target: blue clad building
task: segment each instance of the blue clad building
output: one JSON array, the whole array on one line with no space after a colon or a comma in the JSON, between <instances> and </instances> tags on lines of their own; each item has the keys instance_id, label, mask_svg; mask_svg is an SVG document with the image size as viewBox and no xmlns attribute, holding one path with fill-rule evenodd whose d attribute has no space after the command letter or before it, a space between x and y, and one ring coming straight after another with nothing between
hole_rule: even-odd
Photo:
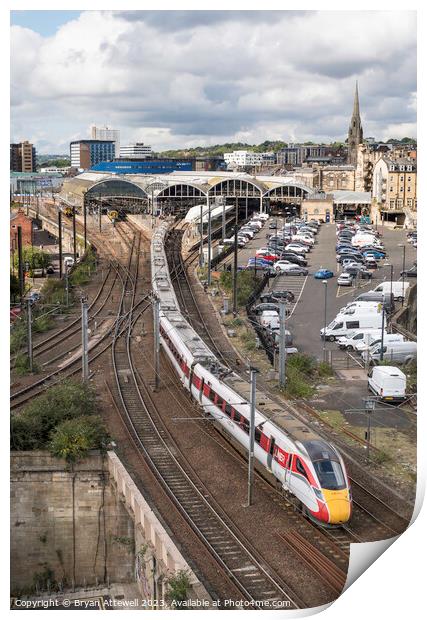
<instances>
[{"instance_id":1,"label":"blue clad building","mask_svg":"<svg viewBox=\"0 0 427 620\"><path fill-rule=\"evenodd\" d=\"M176 171L190 171L194 169L194 159L146 159L144 160L125 160L103 161L91 167L91 171L98 172L104 172L120 174L145 174L149 175L170 174Z\"/></svg>"}]
</instances>

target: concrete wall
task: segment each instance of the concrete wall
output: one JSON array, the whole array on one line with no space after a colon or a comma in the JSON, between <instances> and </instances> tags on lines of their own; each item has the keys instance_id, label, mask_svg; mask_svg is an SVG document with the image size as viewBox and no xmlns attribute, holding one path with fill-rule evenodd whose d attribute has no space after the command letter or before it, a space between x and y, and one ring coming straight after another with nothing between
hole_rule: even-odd
<instances>
[{"instance_id":1,"label":"concrete wall","mask_svg":"<svg viewBox=\"0 0 427 620\"><path fill-rule=\"evenodd\" d=\"M125 582L133 580L134 570L134 526L131 518L109 482L109 474L106 460L95 454L76 465L74 474L68 470L64 462L54 458L44 451L11 453L11 591L29 588L33 583L35 573L43 572L47 568L53 569L56 580L72 585L74 577L76 585L93 584L106 581ZM74 522L75 536L73 536L73 475L74 479Z\"/></svg>"},{"instance_id":2,"label":"concrete wall","mask_svg":"<svg viewBox=\"0 0 427 620\"><path fill-rule=\"evenodd\" d=\"M35 574L51 568L55 579L67 587L115 583L136 583L143 599L164 599L167 579L181 570L186 571L191 584L190 598L211 603L211 598L175 544L159 517L145 499L116 454L110 451L103 457L95 451L70 471L65 462L43 451L11 453L11 593L27 592L33 586ZM74 503L73 498L73 476L74 480Z\"/></svg>"}]
</instances>

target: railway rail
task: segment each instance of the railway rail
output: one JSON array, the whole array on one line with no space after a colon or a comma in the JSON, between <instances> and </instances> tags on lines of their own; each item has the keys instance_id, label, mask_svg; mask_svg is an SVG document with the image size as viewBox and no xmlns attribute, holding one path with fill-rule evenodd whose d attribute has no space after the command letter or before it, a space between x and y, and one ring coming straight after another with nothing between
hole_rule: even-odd
<instances>
[{"instance_id":1,"label":"railway rail","mask_svg":"<svg viewBox=\"0 0 427 620\"><path fill-rule=\"evenodd\" d=\"M11 410L18 409L35 397L39 395L47 389L60 382L64 379L72 376L81 369L81 359L78 358L73 361L64 369L58 369L38 379L31 384L11 394ZM97 350L94 354L89 357L89 365L111 346L111 341L107 341L113 329L115 332L120 331L123 321L126 317L122 316L121 311L122 304L120 303L112 328L105 333L94 345L91 351ZM133 282L134 276L131 272L128 267L118 264L115 268L122 285L121 300L125 297L129 282ZM132 243L129 252L129 263L131 262L134 248ZM146 299L142 298L137 303L139 307Z\"/></svg>"},{"instance_id":2,"label":"railway rail","mask_svg":"<svg viewBox=\"0 0 427 620\"><path fill-rule=\"evenodd\" d=\"M132 332L143 312L135 313L134 303L136 287L135 283L130 309L126 318L128 329L115 336L111 348L117 397L124 420L146 460L162 485L164 489L231 581L237 586L245 599L252 602L255 608L267 604L270 608L296 608L303 605L296 595L268 568L247 540L230 524L207 490L194 472L188 473L176 456L176 448L171 437L159 421L160 417L151 393L151 388L147 381L139 376L135 367L132 352Z\"/></svg>"}]
</instances>

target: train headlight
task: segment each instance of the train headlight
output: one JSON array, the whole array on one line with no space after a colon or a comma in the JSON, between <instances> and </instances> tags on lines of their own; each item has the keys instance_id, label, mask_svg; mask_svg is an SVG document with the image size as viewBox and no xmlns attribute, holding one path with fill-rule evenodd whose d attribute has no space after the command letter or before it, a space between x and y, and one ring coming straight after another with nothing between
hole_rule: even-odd
<instances>
[{"instance_id":1,"label":"train headlight","mask_svg":"<svg viewBox=\"0 0 427 620\"><path fill-rule=\"evenodd\" d=\"M324 501L323 495L321 491L321 490L318 489L313 487L313 490L317 498L323 501Z\"/></svg>"}]
</instances>

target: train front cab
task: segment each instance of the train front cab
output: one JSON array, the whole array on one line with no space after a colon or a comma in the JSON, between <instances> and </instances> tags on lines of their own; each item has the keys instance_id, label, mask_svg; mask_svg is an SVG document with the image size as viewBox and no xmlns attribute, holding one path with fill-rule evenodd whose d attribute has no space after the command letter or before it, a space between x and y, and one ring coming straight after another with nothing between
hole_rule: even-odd
<instances>
[{"instance_id":1,"label":"train front cab","mask_svg":"<svg viewBox=\"0 0 427 620\"><path fill-rule=\"evenodd\" d=\"M319 521L324 525L337 526L343 525L349 521L352 513L352 501L350 487L343 460L334 447L321 440L302 442L305 448L309 454L319 488L313 487L317 502L317 510L309 510L310 515L314 520Z\"/></svg>"}]
</instances>

